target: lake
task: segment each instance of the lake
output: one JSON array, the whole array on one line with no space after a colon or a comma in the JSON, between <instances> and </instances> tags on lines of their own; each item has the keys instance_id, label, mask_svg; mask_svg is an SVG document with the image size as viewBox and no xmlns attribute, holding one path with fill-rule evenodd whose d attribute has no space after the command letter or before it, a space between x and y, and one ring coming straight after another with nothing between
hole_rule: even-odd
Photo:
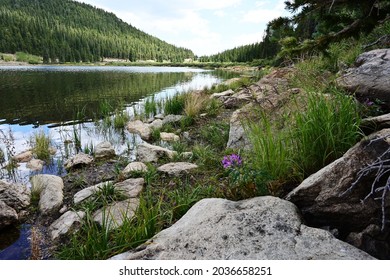
<instances>
[{"instance_id":1,"label":"lake","mask_svg":"<svg viewBox=\"0 0 390 280\"><path fill-rule=\"evenodd\" d=\"M60 175L64 172L59 164L63 159L73 155L75 151L72 140L76 131L81 141L81 147L92 146L106 140L111 142L115 147L118 154L122 154L132 148L137 141L137 137L125 131L106 130L104 134L97 120L101 118L101 103L110 103L109 110L113 112L120 110L126 111L130 116L142 112L142 107L145 100L152 97L156 100L160 100L184 91L201 89L223 80L227 75L219 72L180 67L147 67L71 66L1 66L0 71L0 148L4 156L2 167L6 165L9 155L15 155L29 149L32 137L37 132L42 131L50 137L57 151L52 165L46 165L41 173L48 173ZM11 173L4 169L0 169L0 179L13 180L29 184L29 177L37 173L26 168L26 164L21 163L19 168Z\"/></svg>"},{"instance_id":2,"label":"lake","mask_svg":"<svg viewBox=\"0 0 390 280\"><path fill-rule=\"evenodd\" d=\"M142 113L146 99L160 101L176 94L208 87L230 77L220 72L180 67L119 67L67 66L0 66L0 180L13 181L29 185L30 177L37 174L47 174L62 175L66 173L63 167L63 161L77 153L75 134L79 138L81 147L92 147L103 141L110 141L114 146L117 154L134 159L134 146L142 140L136 135L131 134L125 129L115 129L106 125L102 113L102 104L109 104L106 108L106 117L118 111L126 112L130 116ZM19 163L16 169L7 169L9 158L31 148L32 137L40 131L50 136L51 144L56 150L51 161L45 165L42 171L33 171L26 167L26 163ZM0 234L0 259L27 259L29 254L29 225L22 225L20 230L11 229Z\"/></svg>"}]
</instances>

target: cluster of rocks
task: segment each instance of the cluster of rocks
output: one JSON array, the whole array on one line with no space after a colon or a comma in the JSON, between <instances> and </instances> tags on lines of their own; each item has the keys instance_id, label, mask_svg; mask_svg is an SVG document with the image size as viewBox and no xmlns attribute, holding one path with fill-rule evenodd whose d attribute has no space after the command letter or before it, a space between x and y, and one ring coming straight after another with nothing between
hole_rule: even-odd
<instances>
[{"instance_id":1,"label":"cluster of rocks","mask_svg":"<svg viewBox=\"0 0 390 280\"><path fill-rule=\"evenodd\" d=\"M32 171L38 171L36 172L42 171L43 168L46 162L42 160L35 157L33 150L29 149L29 150L24 151L14 156L13 156L12 160L17 163L26 163L26 167ZM57 150L53 147L49 147L49 153L52 155L56 154Z\"/></svg>"}]
</instances>

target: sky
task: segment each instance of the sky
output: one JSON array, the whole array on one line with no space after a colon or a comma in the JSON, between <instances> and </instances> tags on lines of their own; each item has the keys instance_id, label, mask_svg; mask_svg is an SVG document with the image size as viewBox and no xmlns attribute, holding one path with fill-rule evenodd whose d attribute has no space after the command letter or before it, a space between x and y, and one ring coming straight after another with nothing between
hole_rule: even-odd
<instances>
[{"instance_id":1,"label":"sky","mask_svg":"<svg viewBox=\"0 0 390 280\"><path fill-rule=\"evenodd\" d=\"M76 0L86 3L113 13L124 21L145 32L174 45L190 49L198 56L215 54L232 48L261 41L268 22L280 16L287 16L288 12L284 8L284 0L168 0Z\"/></svg>"}]
</instances>

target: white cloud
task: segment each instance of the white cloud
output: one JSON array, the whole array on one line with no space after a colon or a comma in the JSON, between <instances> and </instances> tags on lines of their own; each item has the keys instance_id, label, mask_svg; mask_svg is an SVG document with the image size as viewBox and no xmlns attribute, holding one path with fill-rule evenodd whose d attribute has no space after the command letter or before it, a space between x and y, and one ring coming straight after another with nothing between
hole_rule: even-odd
<instances>
[{"instance_id":1,"label":"white cloud","mask_svg":"<svg viewBox=\"0 0 390 280\"><path fill-rule=\"evenodd\" d=\"M243 34L236 37L231 40L234 42L235 46L241 46L251 44L258 42L259 42L263 39L264 33L265 32L257 32L255 33Z\"/></svg>"},{"instance_id":2,"label":"white cloud","mask_svg":"<svg viewBox=\"0 0 390 280\"><path fill-rule=\"evenodd\" d=\"M222 17L221 18L226 16L226 12L222 10L218 10L214 12L214 15L218 17Z\"/></svg>"}]
</instances>

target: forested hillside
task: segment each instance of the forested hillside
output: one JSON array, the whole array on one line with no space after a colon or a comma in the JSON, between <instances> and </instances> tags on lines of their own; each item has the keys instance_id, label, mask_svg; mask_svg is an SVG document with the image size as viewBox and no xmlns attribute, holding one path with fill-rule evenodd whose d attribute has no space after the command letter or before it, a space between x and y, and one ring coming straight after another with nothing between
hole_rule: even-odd
<instances>
[{"instance_id":1,"label":"forested hillside","mask_svg":"<svg viewBox=\"0 0 390 280\"><path fill-rule=\"evenodd\" d=\"M0 52L11 53L22 51L43 57L45 62L53 61L64 62L80 62L98 61L105 57L127 59L131 61L148 60L181 62L187 58L193 58L194 54L190 50L174 46L147 34L124 22L112 14L85 4L68 0L0 0Z\"/></svg>"}]
</instances>

